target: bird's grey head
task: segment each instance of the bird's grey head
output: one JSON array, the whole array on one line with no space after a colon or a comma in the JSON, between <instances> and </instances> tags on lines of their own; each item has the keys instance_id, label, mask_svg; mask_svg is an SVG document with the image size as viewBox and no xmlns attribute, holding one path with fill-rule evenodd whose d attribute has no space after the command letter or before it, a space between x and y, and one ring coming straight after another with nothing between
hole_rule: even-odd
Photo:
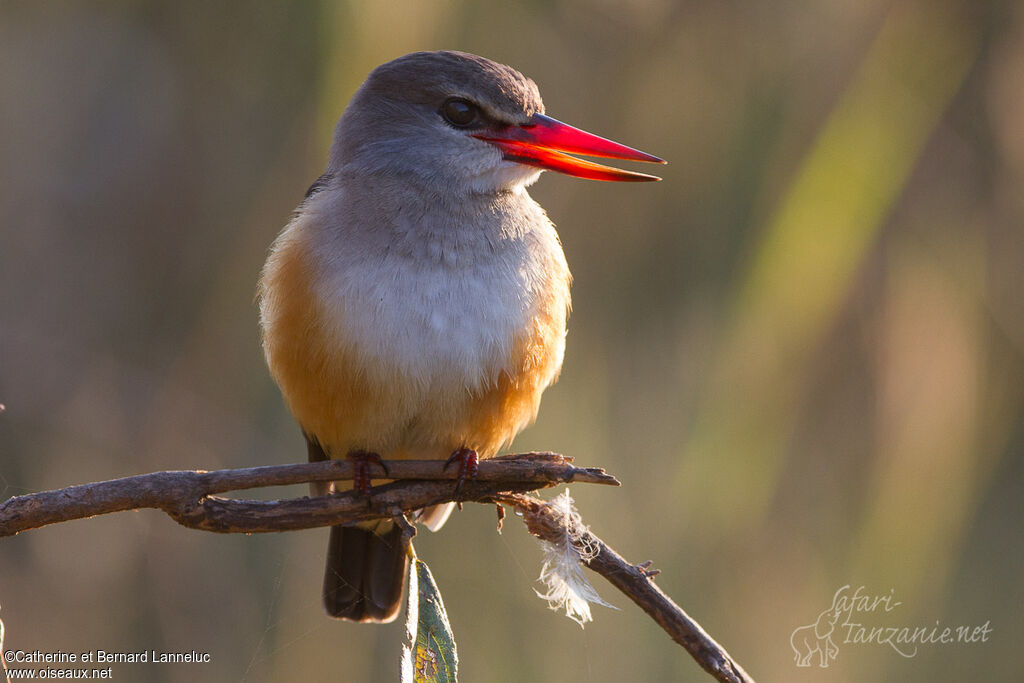
<instances>
[{"instance_id":1,"label":"bird's grey head","mask_svg":"<svg viewBox=\"0 0 1024 683\"><path fill-rule=\"evenodd\" d=\"M472 54L450 51L412 53L379 66L368 77L353 98L337 126L328 167L329 173L375 177L381 181L409 182L436 193L490 193L528 184L538 177L541 169L505 160L500 149L477 137L488 132L527 124L533 115L545 113L536 83L512 68Z\"/></svg>"}]
</instances>

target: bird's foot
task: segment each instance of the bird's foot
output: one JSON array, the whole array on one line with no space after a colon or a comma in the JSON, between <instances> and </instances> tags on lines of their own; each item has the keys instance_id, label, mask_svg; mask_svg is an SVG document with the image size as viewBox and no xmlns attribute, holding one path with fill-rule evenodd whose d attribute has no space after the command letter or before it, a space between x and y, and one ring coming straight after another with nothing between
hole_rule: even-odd
<instances>
[{"instance_id":1,"label":"bird's foot","mask_svg":"<svg viewBox=\"0 0 1024 683\"><path fill-rule=\"evenodd\" d=\"M389 475L387 468L383 463L379 454L372 452L360 450L353 450L348 453L346 458L352 462L354 470L353 477L353 488L363 494L369 495L371 488L371 464L377 464L383 471L385 476Z\"/></svg>"},{"instance_id":2,"label":"bird's foot","mask_svg":"<svg viewBox=\"0 0 1024 683\"><path fill-rule=\"evenodd\" d=\"M445 470L454 463L458 463L458 475L457 479L456 492L461 491L463 484L467 478L474 478L477 476L479 467L479 457L476 451L465 447L462 447L453 452L446 462L444 468Z\"/></svg>"}]
</instances>

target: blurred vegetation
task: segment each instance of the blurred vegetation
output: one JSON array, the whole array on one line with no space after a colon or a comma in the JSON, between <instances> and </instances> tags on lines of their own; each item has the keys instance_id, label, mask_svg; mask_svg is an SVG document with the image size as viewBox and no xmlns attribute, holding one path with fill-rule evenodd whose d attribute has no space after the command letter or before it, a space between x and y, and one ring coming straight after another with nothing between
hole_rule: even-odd
<instances>
[{"instance_id":1,"label":"blurred vegetation","mask_svg":"<svg viewBox=\"0 0 1024 683\"><path fill-rule=\"evenodd\" d=\"M576 279L565 371L516 449L555 449L617 474L623 489L574 489L584 519L632 560L655 559L659 582L760 681L1023 680L1017 639L1024 631L1024 71L1024 5L1012 2L894 0L794 3L567 0L521 3L439 2L7 2L0 7L0 404L0 494L5 496L152 470L227 467L302 461L305 447L262 363L252 294L267 247L324 164L333 124L366 73L381 62L417 49L459 48L511 64L536 80L554 117L670 159L661 184L609 186L547 174L532 191L558 225ZM153 511L72 523L0 541L0 599L9 649L210 651L211 664L116 668L123 681L396 681L403 625L357 626L328 620L318 604L326 531L234 538L187 532ZM572 680L707 680L702 672L650 621L609 588L596 587L623 611L602 610L584 632L533 596L540 549L512 520L498 536L492 511L472 505L416 544L445 596L467 681ZM898 598L900 625L992 623L987 644L924 647L910 660L885 647L842 645L830 669L796 669L788 634L815 619L844 583Z\"/></svg>"}]
</instances>

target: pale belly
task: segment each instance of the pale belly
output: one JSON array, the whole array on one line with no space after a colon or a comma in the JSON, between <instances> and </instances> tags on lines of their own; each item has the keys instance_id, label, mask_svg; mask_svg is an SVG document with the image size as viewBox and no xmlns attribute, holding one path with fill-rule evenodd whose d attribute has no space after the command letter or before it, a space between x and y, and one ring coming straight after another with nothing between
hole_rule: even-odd
<instances>
[{"instance_id":1,"label":"pale belly","mask_svg":"<svg viewBox=\"0 0 1024 683\"><path fill-rule=\"evenodd\" d=\"M493 455L535 417L543 390L555 379L562 362L568 294L567 276L534 254L505 254L456 269L445 263L415 264L404 258L364 259L326 270L311 268L301 240L293 240L277 247L265 274L261 304L267 360L297 421L335 459L357 449L376 452L387 458L444 458L457 448L470 447L485 457Z\"/></svg>"}]
</instances>

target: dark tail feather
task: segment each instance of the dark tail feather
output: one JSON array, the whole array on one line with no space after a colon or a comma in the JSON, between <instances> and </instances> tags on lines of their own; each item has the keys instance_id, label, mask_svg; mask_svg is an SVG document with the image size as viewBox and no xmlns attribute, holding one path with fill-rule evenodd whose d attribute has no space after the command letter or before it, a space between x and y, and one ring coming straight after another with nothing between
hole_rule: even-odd
<instances>
[{"instance_id":1,"label":"dark tail feather","mask_svg":"<svg viewBox=\"0 0 1024 683\"><path fill-rule=\"evenodd\" d=\"M400 608L409 560L409 539L398 524L389 520L371 526L336 526L331 529L323 594L325 609L331 617L361 622L389 622L395 620Z\"/></svg>"}]
</instances>

